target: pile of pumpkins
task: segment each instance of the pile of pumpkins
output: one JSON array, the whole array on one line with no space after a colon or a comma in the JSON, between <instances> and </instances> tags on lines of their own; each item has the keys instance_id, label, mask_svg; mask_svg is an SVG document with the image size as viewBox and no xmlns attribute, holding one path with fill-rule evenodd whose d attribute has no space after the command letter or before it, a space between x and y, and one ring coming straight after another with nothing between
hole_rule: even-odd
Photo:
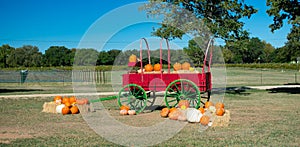
<instances>
[{"instance_id":1,"label":"pile of pumpkins","mask_svg":"<svg viewBox=\"0 0 300 147\"><path fill-rule=\"evenodd\" d=\"M134 110L130 110L130 107L126 105L122 105L120 108L120 115L136 115L136 111Z\"/></svg>"},{"instance_id":2,"label":"pile of pumpkins","mask_svg":"<svg viewBox=\"0 0 300 147\"><path fill-rule=\"evenodd\" d=\"M88 99L78 99L74 96L69 97L55 96L54 99L54 101L56 105L56 113L63 114L63 115L70 114L77 114L79 113L79 109L77 105L81 105L88 104Z\"/></svg>"},{"instance_id":3,"label":"pile of pumpkins","mask_svg":"<svg viewBox=\"0 0 300 147\"><path fill-rule=\"evenodd\" d=\"M160 113L160 116L165 118L167 117L172 120L187 121L193 123L199 123L205 126L207 125L210 126L212 125L213 121L212 117L217 116L223 116L225 112L224 105L223 103L219 102L218 101L215 105L211 102L210 101L206 102L204 108L202 107L198 108L200 109L193 108L189 108L189 102L186 100L180 100L177 107L167 108L163 108Z\"/></svg>"}]
</instances>

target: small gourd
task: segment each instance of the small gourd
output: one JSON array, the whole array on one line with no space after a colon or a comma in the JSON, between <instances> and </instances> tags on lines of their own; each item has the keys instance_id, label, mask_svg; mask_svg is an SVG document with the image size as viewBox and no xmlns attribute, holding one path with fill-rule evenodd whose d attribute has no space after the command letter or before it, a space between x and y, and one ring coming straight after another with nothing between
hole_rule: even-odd
<instances>
[{"instance_id":1,"label":"small gourd","mask_svg":"<svg viewBox=\"0 0 300 147\"><path fill-rule=\"evenodd\" d=\"M62 108L62 114L65 115L70 113L70 108L66 106Z\"/></svg>"},{"instance_id":2,"label":"small gourd","mask_svg":"<svg viewBox=\"0 0 300 147\"><path fill-rule=\"evenodd\" d=\"M131 115L136 115L136 111L134 110L128 110L128 114Z\"/></svg>"},{"instance_id":3,"label":"small gourd","mask_svg":"<svg viewBox=\"0 0 300 147\"><path fill-rule=\"evenodd\" d=\"M217 102L215 105L216 109L220 108L224 108L224 104L221 102Z\"/></svg>"},{"instance_id":4,"label":"small gourd","mask_svg":"<svg viewBox=\"0 0 300 147\"><path fill-rule=\"evenodd\" d=\"M60 96L55 96L54 98L54 102L59 105L59 103L60 105L62 101L62 97Z\"/></svg>"},{"instance_id":5,"label":"small gourd","mask_svg":"<svg viewBox=\"0 0 300 147\"><path fill-rule=\"evenodd\" d=\"M126 105L122 105L120 108L120 110L128 110L126 111L130 110L130 107Z\"/></svg>"},{"instance_id":6,"label":"small gourd","mask_svg":"<svg viewBox=\"0 0 300 147\"><path fill-rule=\"evenodd\" d=\"M205 109L202 107L201 106L198 110L203 114L205 113Z\"/></svg>"},{"instance_id":7,"label":"small gourd","mask_svg":"<svg viewBox=\"0 0 300 147\"><path fill-rule=\"evenodd\" d=\"M210 117L206 115L203 115L200 120L200 123L203 125L208 125L210 121Z\"/></svg>"},{"instance_id":8,"label":"small gourd","mask_svg":"<svg viewBox=\"0 0 300 147\"><path fill-rule=\"evenodd\" d=\"M224 108L220 108L216 109L216 112L215 112L217 116L223 116L225 112Z\"/></svg>"},{"instance_id":9,"label":"small gourd","mask_svg":"<svg viewBox=\"0 0 300 147\"><path fill-rule=\"evenodd\" d=\"M70 109L71 113L74 114L78 114L79 112L79 110L77 106L72 106Z\"/></svg>"},{"instance_id":10,"label":"small gourd","mask_svg":"<svg viewBox=\"0 0 300 147\"><path fill-rule=\"evenodd\" d=\"M127 115L128 114L128 110L124 109L123 109L121 110L120 111L120 115Z\"/></svg>"},{"instance_id":11,"label":"small gourd","mask_svg":"<svg viewBox=\"0 0 300 147\"><path fill-rule=\"evenodd\" d=\"M57 105L56 108L56 113L60 113L61 115L62 111L62 109L66 106L63 104L59 104L61 105Z\"/></svg>"},{"instance_id":12,"label":"small gourd","mask_svg":"<svg viewBox=\"0 0 300 147\"><path fill-rule=\"evenodd\" d=\"M180 111L176 109L176 110L173 111L169 113L169 119L173 120L177 120L178 118L181 113Z\"/></svg>"},{"instance_id":13,"label":"small gourd","mask_svg":"<svg viewBox=\"0 0 300 147\"><path fill-rule=\"evenodd\" d=\"M205 103L205 108L209 108L210 106L214 106L214 104L212 102L208 101Z\"/></svg>"}]
</instances>

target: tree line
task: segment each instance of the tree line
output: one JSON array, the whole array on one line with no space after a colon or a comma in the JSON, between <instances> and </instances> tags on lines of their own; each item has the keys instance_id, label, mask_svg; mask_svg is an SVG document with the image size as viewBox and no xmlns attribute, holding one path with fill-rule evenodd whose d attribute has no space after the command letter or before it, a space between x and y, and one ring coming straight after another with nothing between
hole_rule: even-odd
<instances>
[{"instance_id":1,"label":"tree line","mask_svg":"<svg viewBox=\"0 0 300 147\"><path fill-rule=\"evenodd\" d=\"M123 50L114 49L106 51L98 51L94 49L74 49L76 48L69 49L63 46L51 46L43 53L40 52L38 47L30 45L26 45L16 48L6 44L1 46L0 47L0 68L15 67L47 67L68 66L79 65L77 66L94 65L127 65L129 57L133 54L139 57L139 50L135 49L122 51ZM294 50L290 44L280 48L274 48L271 44L254 37L255 38L246 39L233 42L228 42L223 46L214 46L213 59L213 63L220 63L225 61L225 63L286 63L297 60L300 55L300 50ZM182 63L186 61L195 64L195 66L200 66L203 62L204 57L203 46L198 45L197 38L189 41L188 46L180 50L171 50L171 64L178 62ZM159 63L160 53L158 49L150 51L151 57L150 61L152 64ZM144 64L148 63L147 51L143 49L143 60ZM167 50L163 50L163 63L167 65Z\"/></svg>"}]
</instances>

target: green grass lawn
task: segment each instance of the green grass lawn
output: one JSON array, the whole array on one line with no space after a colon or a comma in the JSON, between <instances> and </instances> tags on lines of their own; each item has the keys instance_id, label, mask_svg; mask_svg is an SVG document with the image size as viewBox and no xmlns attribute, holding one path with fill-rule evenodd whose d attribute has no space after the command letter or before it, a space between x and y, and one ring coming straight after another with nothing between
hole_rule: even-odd
<instances>
[{"instance_id":1,"label":"green grass lawn","mask_svg":"<svg viewBox=\"0 0 300 147\"><path fill-rule=\"evenodd\" d=\"M177 134L170 139L157 145L158 146L300 146L300 107L297 105L300 104L299 94L277 93L269 93L266 91L248 91L243 94L226 94L224 100L225 108L231 112L231 118L229 127L223 127L209 128L203 132L199 132L199 124L188 124ZM107 141L90 129L84 120L81 115L61 115L41 112L43 103L53 100L51 97L43 98L37 98L9 99L0 99L0 146L119 146ZM111 116L125 124L136 126L149 126L160 122L164 119L159 116L159 110L149 113L140 114L135 116L118 116L118 107L115 100L104 101L105 108L109 109Z\"/></svg>"}]
</instances>

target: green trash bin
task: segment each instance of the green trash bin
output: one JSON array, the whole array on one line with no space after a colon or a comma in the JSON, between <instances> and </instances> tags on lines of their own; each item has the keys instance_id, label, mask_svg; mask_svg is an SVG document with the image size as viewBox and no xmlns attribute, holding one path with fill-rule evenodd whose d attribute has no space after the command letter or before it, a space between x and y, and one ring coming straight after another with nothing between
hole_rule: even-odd
<instances>
[{"instance_id":1,"label":"green trash bin","mask_svg":"<svg viewBox=\"0 0 300 147\"><path fill-rule=\"evenodd\" d=\"M28 74L28 70L21 70L20 72L21 78L20 82L21 82L22 85L24 83L26 79Z\"/></svg>"}]
</instances>

